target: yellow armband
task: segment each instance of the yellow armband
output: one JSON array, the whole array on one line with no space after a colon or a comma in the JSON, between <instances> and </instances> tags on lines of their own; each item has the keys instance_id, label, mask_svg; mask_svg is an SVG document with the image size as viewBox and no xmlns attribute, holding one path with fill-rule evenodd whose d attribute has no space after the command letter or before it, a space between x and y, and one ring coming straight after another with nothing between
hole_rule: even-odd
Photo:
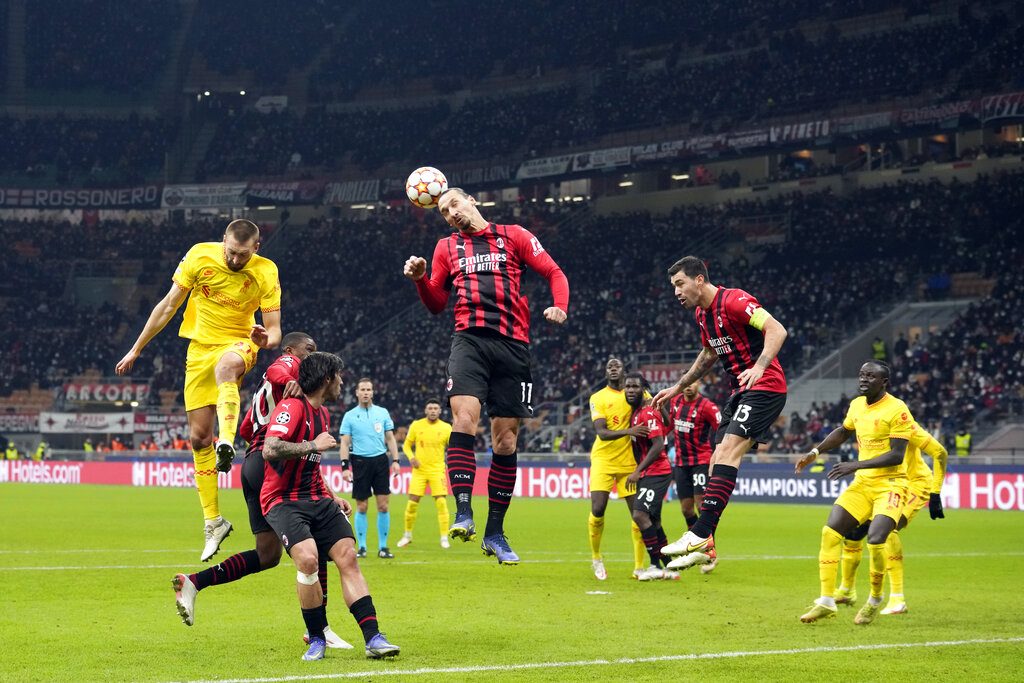
<instances>
[{"instance_id":1,"label":"yellow armband","mask_svg":"<svg viewBox=\"0 0 1024 683\"><path fill-rule=\"evenodd\" d=\"M761 308L757 308L751 316L748 324L758 330L763 330L764 323L772 317L762 306Z\"/></svg>"}]
</instances>

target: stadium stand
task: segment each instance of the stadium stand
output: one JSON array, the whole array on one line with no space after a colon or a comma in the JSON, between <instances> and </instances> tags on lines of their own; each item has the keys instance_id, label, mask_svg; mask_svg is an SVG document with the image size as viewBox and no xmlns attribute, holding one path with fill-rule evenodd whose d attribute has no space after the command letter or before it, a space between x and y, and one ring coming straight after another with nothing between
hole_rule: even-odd
<instances>
[{"instance_id":1,"label":"stadium stand","mask_svg":"<svg viewBox=\"0 0 1024 683\"><path fill-rule=\"evenodd\" d=\"M174 0L137 0L112 2L108 0L81 0L71 3L42 0L25 3L26 40L26 82L29 87L68 91L95 88L108 92L141 91L151 87L153 81L167 65L171 40L182 19L182 3Z\"/></svg>"},{"instance_id":2,"label":"stadium stand","mask_svg":"<svg viewBox=\"0 0 1024 683\"><path fill-rule=\"evenodd\" d=\"M564 329L547 327L539 314L549 296L537 277L533 281L535 378L544 403L568 399L593 390L606 357L692 348L698 343L688 317L671 295L664 272L667 266L710 232L730 234L733 242L742 242L739 217L786 215L790 234L783 245L748 247L726 263L718 254L707 255L713 282L754 292L791 333L780 359L791 375L868 322L892 300L913 296L934 273L977 272L1001 277L993 296L972 308L948 330L894 361L894 384L924 422L955 422L1021 410L1020 340L1012 325L1018 318L1023 277L1010 265L1021 261L1012 239L1022 199L1020 173L949 185L906 183L836 197L826 193L796 194L765 202L740 202L724 207L688 207L659 220L645 213L594 218L565 209L535 213L521 220L541 236L572 282L571 324ZM397 265L409 252L429 256L442 230L436 217L396 208L362 221L319 219L286 229L273 254L282 272L286 328L309 331L324 349L344 352L350 383L363 374L379 379L378 398L403 423L416 417L425 398L437 393L447 352L449 324L424 312ZM20 310L27 324L16 327L7 314L8 335L18 340L0 365L0 394L48 385L54 380L112 368L144 321L154 301L137 299L130 310L105 303L97 309L70 308L62 298L66 285L54 272L74 272L75 261L139 262L140 284L161 297L176 261L192 243L213 239L221 227L214 221L175 227L108 221L92 227L42 222L4 223L15 248L3 255L4 270L15 274L4 290L5 311ZM151 401L159 404L161 391L178 391L184 343L173 335L174 321L140 359L136 375L155 377ZM836 406L815 410L833 427ZM787 441L781 427L779 448L802 448L803 441ZM711 388L711 397L722 401L729 388L719 383ZM167 237L157 253L147 235L155 232ZM59 254L47 249L59 237L65 247ZM43 347L59 347L57 355L32 353ZM271 360L263 356L256 377ZM391 315L409 310L386 326ZM584 242L601 248L578 249Z\"/></svg>"},{"instance_id":3,"label":"stadium stand","mask_svg":"<svg viewBox=\"0 0 1024 683\"><path fill-rule=\"evenodd\" d=\"M61 115L48 118L0 118L0 133L5 143L0 149L0 173L23 184L51 184L93 187L133 184L158 177L162 171L166 152L176 133L176 123L162 118L145 118L133 114L125 119L72 118Z\"/></svg>"}]
</instances>

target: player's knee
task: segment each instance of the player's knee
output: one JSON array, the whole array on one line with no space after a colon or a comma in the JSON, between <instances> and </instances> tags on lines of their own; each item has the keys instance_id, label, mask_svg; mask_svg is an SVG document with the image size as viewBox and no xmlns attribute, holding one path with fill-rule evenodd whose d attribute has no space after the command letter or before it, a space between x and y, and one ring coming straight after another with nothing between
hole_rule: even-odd
<instances>
[{"instance_id":1,"label":"player's knee","mask_svg":"<svg viewBox=\"0 0 1024 683\"><path fill-rule=\"evenodd\" d=\"M517 442L517 434L510 430L492 436L493 446L493 450L495 454L509 455L515 451Z\"/></svg>"},{"instance_id":2,"label":"player's knee","mask_svg":"<svg viewBox=\"0 0 1024 683\"><path fill-rule=\"evenodd\" d=\"M190 436L190 444L193 451L199 451L210 446L213 442L212 434L194 434Z\"/></svg>"},{"instance_id":3,"label":"player's knee","mask_svg":"<svg viewBox=\"0 0 1024 683\"><path fill-rule=\"evenodd\" d=\"M353 570L358 571L358 566L355 548L353 543L346 543L340 542L332 549L330 557L344 575Z\"/></svg>"},{"instance_id":4,"label":"player's knee","mask_svg":"<svg viewBox=\"0 0 1024 683\"><path fill-rule=\"evenodd\" d=\"M644 528L650 526L650 517L646 512L639 510L632 510L632 518L639 528Z\"/></svg>"},{"instance_id":5,"label":"player's knee","mask_svg":"<svg viewBox=\"0 0 1024 683\"><path fill-rule=\"evenodd\" d=\"M306 574L313 573L317 573L319 569L319 561L317 551L315 546L308 548L293 547L291 553L292 558L298 571Z\"/></svg>"}]
</instances>

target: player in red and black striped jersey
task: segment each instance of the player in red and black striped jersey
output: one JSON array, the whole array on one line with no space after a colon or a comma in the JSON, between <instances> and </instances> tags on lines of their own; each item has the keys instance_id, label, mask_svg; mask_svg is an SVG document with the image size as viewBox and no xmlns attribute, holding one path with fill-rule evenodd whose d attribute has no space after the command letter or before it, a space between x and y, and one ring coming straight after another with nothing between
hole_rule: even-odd
<instances>
[{"instance_id":1,"label":"player in red and black striped jersey","mask_svg":"<svg viewBox=\"0 0 1024 683\"><path fill-rule=\"evenodd\" d=\"M268 422L272 411L283 398L303 395L297 381L300 361L316 350L316 343L309 335L302 332L290 332L281 339L283 354L270 365L254 395L252 403L239 429L239 434L250 443L241 471L243 495L249 511L250 526L256 542L256 548L235 554L214 567L191 574L177 574L173 579L178 612L186 626L194 624L194 606L197 593L208 586L229 583L278 565L282 552L282 543L262 514L260 497L264 476L264 463L262 448ZM347 648L352 647L328 628L324 630L328 647ZM326 558L321 564L319 575L326 608L327 597Z\"/></svg>"},{"instance_id":2,"label":"player in red and black striped jersey","mask_svg":"<svg viewBox=\"0 0 1024 683\"><path fill-rule=\"evenodd\" d=\"M712 455L708 482L697 522L679 540L663 549L666 554L678 556L669 567L684 569L697 564L711 564L716 558L713 535L734 488L742 456L756 443L769 441L769 431L785 406L787 381L776 357L787 336L786 328L771 316L753 296L741 290L718 287L709 282L706 265L696 257L687 255L667 269L676 298L687 308L695 311L695 317L701 332L703 350L691 367L673 386L663 390L654 398L655 405L660 406L683 391L684 387L701 379L720 358L732 381L734 390L724 410L722 423L716 435L716 446Z\"/></svg>"},{"instance_id":3,"label":"player in red and black striped jersey","mask_svg":"<svg viewBox=\"0 0 1024 683\"><path fill-rule=\"evenodd\" d=\"M661 512L664 499L672 480L672 470L667 454L667 440L671 430L666 410L653 408L644 397L647 382L640 373L632 372L626 375L623 391L626 400L632 409L630 427L645 426L650 430L646 436L631 436L633 452L637 463L635 470L627 476L627 480L638 488L633 502L632 518L639 528L652 565L637 576L642 581L657 579L678 578L678 573L662 569L670 560L659 550L668 543L661 521Z\"/></svg>"},{"instance_id":4,"label":"player in red and black striped jersey","mask_svg":"<svg viewBox=\"0 0 1024 683\"><path fill-rule=\"evenodd\" d=\"M446 454L450 484L457 503L456 518L448 534L467 542L476 536L471 503L476 464L473 448L482 405L486 402L491 420L492 465L488 479L489 509L482 549L503 564L517 564L520 558L509 548L502 524L516 483L517 467L516 445L521 418L532 416L533 387L529 346L529 306L520 289L520 277L527 266L548 279L555 304L543 311L547 321L558 324L566 321L569 289L565 276L534 235L520 225L502 225L489 222L480 213L475 199L460 188L451 188L441 195L438 205L442 217L457 231L436 244L430 277L426 277L426 259L411 255L404 265L404 274L415 282L423 304L434 314L444 311L451 293L455 291L455 328L449 360L446 392L453 415L453 429Z\"/></svg>"},{"instance_id":5,"label":"player in red and black striped jersey","mask_svg":"<svg viewBox=\"0 0 1024 683\"><path fill-rule=\"evenodd\" d=\"M712 444L722 419L717 405L699 393L698 382L684 388L683 393L671 400L669 414L676 435L675 481L683 515L689 529L697 520L696 510L700 507L707 482L708 470L712 454Z\"/></svg>"},{"instance_id":6,"label":"player in red and black striped jersey","mask_svg":"<svg viewBox=\"0 0 1024 683\"><path fill-rule=\"evenodd\" d=\"M341 391L343 362L333 354L314 352L300 363L298 381L304 397L283 399L271 414L263 451L266 466L261 496L262 511L297 568L297 590L310 645L303 659L322 659L326 646L324 630L327 624L322 592L317 573L320 555L327 555L338 566L345 601L363 633L367 657L376 658L398 654L399 648L389 643L379 631L374 606L357 561L354 536L347 517L351 512L351 504L333 493L324 483L320 470L321 454L338 444L330 432L329 413L324 404L338 400Z\"/></svg>"}]
</instances>

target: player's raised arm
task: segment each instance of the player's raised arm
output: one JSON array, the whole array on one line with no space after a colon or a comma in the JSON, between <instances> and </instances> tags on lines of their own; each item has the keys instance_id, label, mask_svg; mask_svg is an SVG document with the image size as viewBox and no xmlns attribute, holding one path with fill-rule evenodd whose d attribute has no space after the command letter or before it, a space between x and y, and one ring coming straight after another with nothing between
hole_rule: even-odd
<instances>
[{"instance_id":1,"label":"player's raised arm","mask_svg":"<svg viewBox=\"0 0 1024 683\"><path fill-rule=\"evenodd\" d=\"M152 311L142 331L130 350L117 364L115 368L116 374L123 375L132 369L134 363L147 343L161 331L187 297L190 290L184 288L175 282L173 282L170 289L162 300L158 302Z\"/></svg>"},{"instance_id":2,"label":"player's raised arm","mask_svg":"<svg viewBox=\"0 0 1024 683\"><path fill-rule=\"evenodd\" d=\"M443 311L447 305L449 294L449 277L452 269L445 240L440 240L437 245L434 252L432 268L430 277L426 277L426 261L422 257L412 256L406 261L403 271L405 275L416 283L418 293L423 303L431 313L437 314Z\"/></svg>"},{"instance_id":3,"label":"player's raised arm","mask_svg":"<svg viewBox=\"0 0 1024 683\"><path fill-rule=\"evenodd\" d=\"M653 399L652 405L657 409L661 409L664 404L683 391L685 387L702 378L718 360L717 354L709 347L703 347L701 352L690 367L675 384L660 391Z\"/></svg>"}]
</instances>

